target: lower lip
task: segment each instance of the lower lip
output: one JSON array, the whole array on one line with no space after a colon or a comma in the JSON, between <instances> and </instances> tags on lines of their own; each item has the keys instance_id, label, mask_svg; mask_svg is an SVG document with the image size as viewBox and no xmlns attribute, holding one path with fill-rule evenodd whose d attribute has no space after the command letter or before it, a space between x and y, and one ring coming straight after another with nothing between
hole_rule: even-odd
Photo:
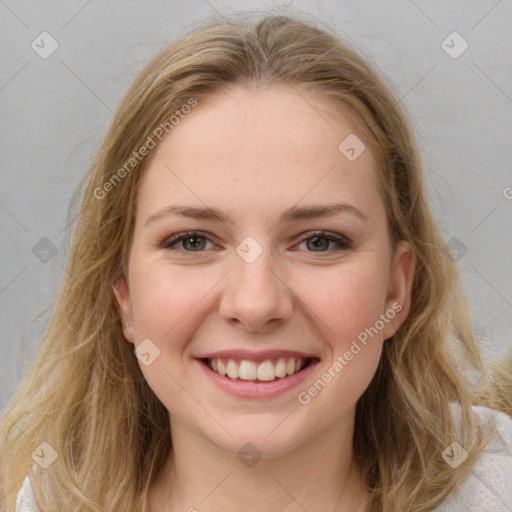
<instances>
[{"instance_id":1,"label":"lower lip","mask_svg":"<svg viewBox=\"0 0 512 512\"><path fill-rule=\"evenodd\" d=\"M222 390L236 397L249 398L269 398L278 396L284 394L302 383L311 373L318 362L316 360L312 362L305 368L299 372L289 376L270 382L257 382L233 380L217 373L212 370L201 360L196 360L209 379Z\"/></svg>"}]
</instances>

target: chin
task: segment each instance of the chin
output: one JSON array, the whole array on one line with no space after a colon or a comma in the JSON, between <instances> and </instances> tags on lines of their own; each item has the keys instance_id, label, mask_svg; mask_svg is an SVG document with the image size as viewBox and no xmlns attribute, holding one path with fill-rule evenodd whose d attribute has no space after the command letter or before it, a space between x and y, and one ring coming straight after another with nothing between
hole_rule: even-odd
<instances>
[{"instance_id":1,"label":"chin","mask_svg":"<svg viewBox=\"0 0 512 512\"><path fill-rule=\"evenodd\" d=\"M256 416L243 415L239 418L223 425L229 434L221 429L216 436L204 431L203 435L219 448L239 457L246 452L254 452L254 456L269 458L282 456L298 448L309 441L315 434L311 426L303 424L299 425L292 419L293 413L286 417L286 413L281 415L263 414ZM315 432L319 427L317 423Z\"/></svg>"}]
</instances>

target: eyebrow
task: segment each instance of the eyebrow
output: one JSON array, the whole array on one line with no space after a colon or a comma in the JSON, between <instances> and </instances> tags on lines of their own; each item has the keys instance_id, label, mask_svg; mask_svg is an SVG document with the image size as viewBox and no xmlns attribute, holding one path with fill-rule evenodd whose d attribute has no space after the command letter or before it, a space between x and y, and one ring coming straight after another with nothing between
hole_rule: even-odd
<instances>
[{"instance_id":1,"label":"eyebrow","mask_svg":"<svg viewBox=\"0 0 512 512\"><path fill-rule=\"evenodd\" d=\"M366 216L358 209L352 205L345 203L336 203L328 205L316 204L300 207L294 206L282 212L279 218L278 223L299 221L327 217L331 217L341 213L348 213L353 215L364 221L368 220ZM168 205L151 214L145 222L145 226L162 218L173 214L179 216L201 220L215 220L227 224L234 224L234 217L232 212L225 212L216 208L206 207L199 207L172 205Z\"/></svg>"}]
</instances>

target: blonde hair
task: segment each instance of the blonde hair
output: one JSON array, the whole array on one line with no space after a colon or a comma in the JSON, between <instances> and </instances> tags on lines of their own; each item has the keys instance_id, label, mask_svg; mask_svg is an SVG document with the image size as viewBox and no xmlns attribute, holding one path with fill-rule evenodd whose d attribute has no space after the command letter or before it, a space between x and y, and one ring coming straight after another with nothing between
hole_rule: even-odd
<instances>
[{"instance_id":1,"label":"blonde hair","mask_svg":"<svg viewBox=\"0 0 512 512\"><path fill-rule=\"evenodd\" d=\"M393 241L406 240L412 244L417 261L410 314L396 334L386 342L376 374L357 405L353 451L363 471L372 497L368 511L426 511L439 504L469 470L486 442L471 405L495 402L477 397L485 370L470 325L468 311L456 266L445 247L427 203L418 148L405 116L389 88L370 66L333 34L297 17L267 16L257 20L245 16L207 23L165 48L144 67L122 99L96 157L81 184L82 198L67 266L61 282L52 318L34 361L12 396L0 428L1 490L8 511L14 509L15 496L34 463L31 454L43 441L49 443L59 455L49 469L39 470L31 477L36 499L43 510L108 511L141 511L148 487L172 450L168 413L144 379L131 345L125 340L112 297L112 283L126 273L139 182L149 158L125 164L181 106L192 100L199 102L232 83L250 87L288 86L299 91L312 91L351 117L378 162L378 173ZM443 449L457 440L470 456L455 470L442 459ZM460 404L464 428L459 439L449 405L452 401ZM123 176L104 193L106 184L116 173ZM465 377L470 369L477 377L475 385Z\"/></svg>"},{"instance_id":2,"label":"blonde hair","mask_svg":"<svg viewBox=\"0 0 512 512\"><path fill-rule=\"evenodd\" d=\"M512 352L499 360L489 365L489 372L492 376L486 386L484 386L481 392L481 400L485 403L493 403L495 409L503 411L512 417Z\"/></svg>"}]
</instances>

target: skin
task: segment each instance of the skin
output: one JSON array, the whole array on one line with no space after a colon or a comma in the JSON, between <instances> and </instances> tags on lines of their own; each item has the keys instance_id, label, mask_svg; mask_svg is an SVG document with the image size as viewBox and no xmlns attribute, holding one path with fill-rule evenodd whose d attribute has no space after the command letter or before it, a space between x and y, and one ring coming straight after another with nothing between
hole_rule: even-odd
<instances>
[{"instance_id":1,"label":"skin","mask_svg":"<svg viewBox=\"0 0 512 512\"><path fill-rule=\"evenodd\" d=\"M127 341L137 346L147 338L159 348L161 354L148 366L138 363L150 387L169 411L174 453L149 490L150 512L198 510L212 512L238 509L248 511L363 511L366 498L361 471L351 462L356 402L369 384L377 368L384 341L392 336L407 316L415 260L409 244L401 241L393 252L374 169L376 164L368 148L354 161L350 161L337 149L341 141L356 130L347 120L310 93L300 95L290 88L276 87L261 92L235 86L200 103L155 149L141 182L128 274L116 283L116 295ZM243 399L230 396L210 383L193 356L210 351L243 348L251 350L286 349L316 354L320 361L305 383L279 397L260 399ZM403 308L306 406L298 403L297 394L309 388L349 349L352 341L397 302ZM364 213L365 221L347 212L328 217L277 224L279 214L292 206L346 202ZM145 226L148 217L169 204L215 207L232 211L234 224L167 215ZM182 241L171 250L158 244L173 234L192 230L205 231L211 240L203 241L199 253ZM347 237L353 246L337 251L334 243L321 238L320 250L302 236L316 229ZM256 260L249 264L235 252L238 245L250 235L264 250ZM262 458L249 469L235 455L249 441L262 453Z\"/></svg>"}]
</instances>

